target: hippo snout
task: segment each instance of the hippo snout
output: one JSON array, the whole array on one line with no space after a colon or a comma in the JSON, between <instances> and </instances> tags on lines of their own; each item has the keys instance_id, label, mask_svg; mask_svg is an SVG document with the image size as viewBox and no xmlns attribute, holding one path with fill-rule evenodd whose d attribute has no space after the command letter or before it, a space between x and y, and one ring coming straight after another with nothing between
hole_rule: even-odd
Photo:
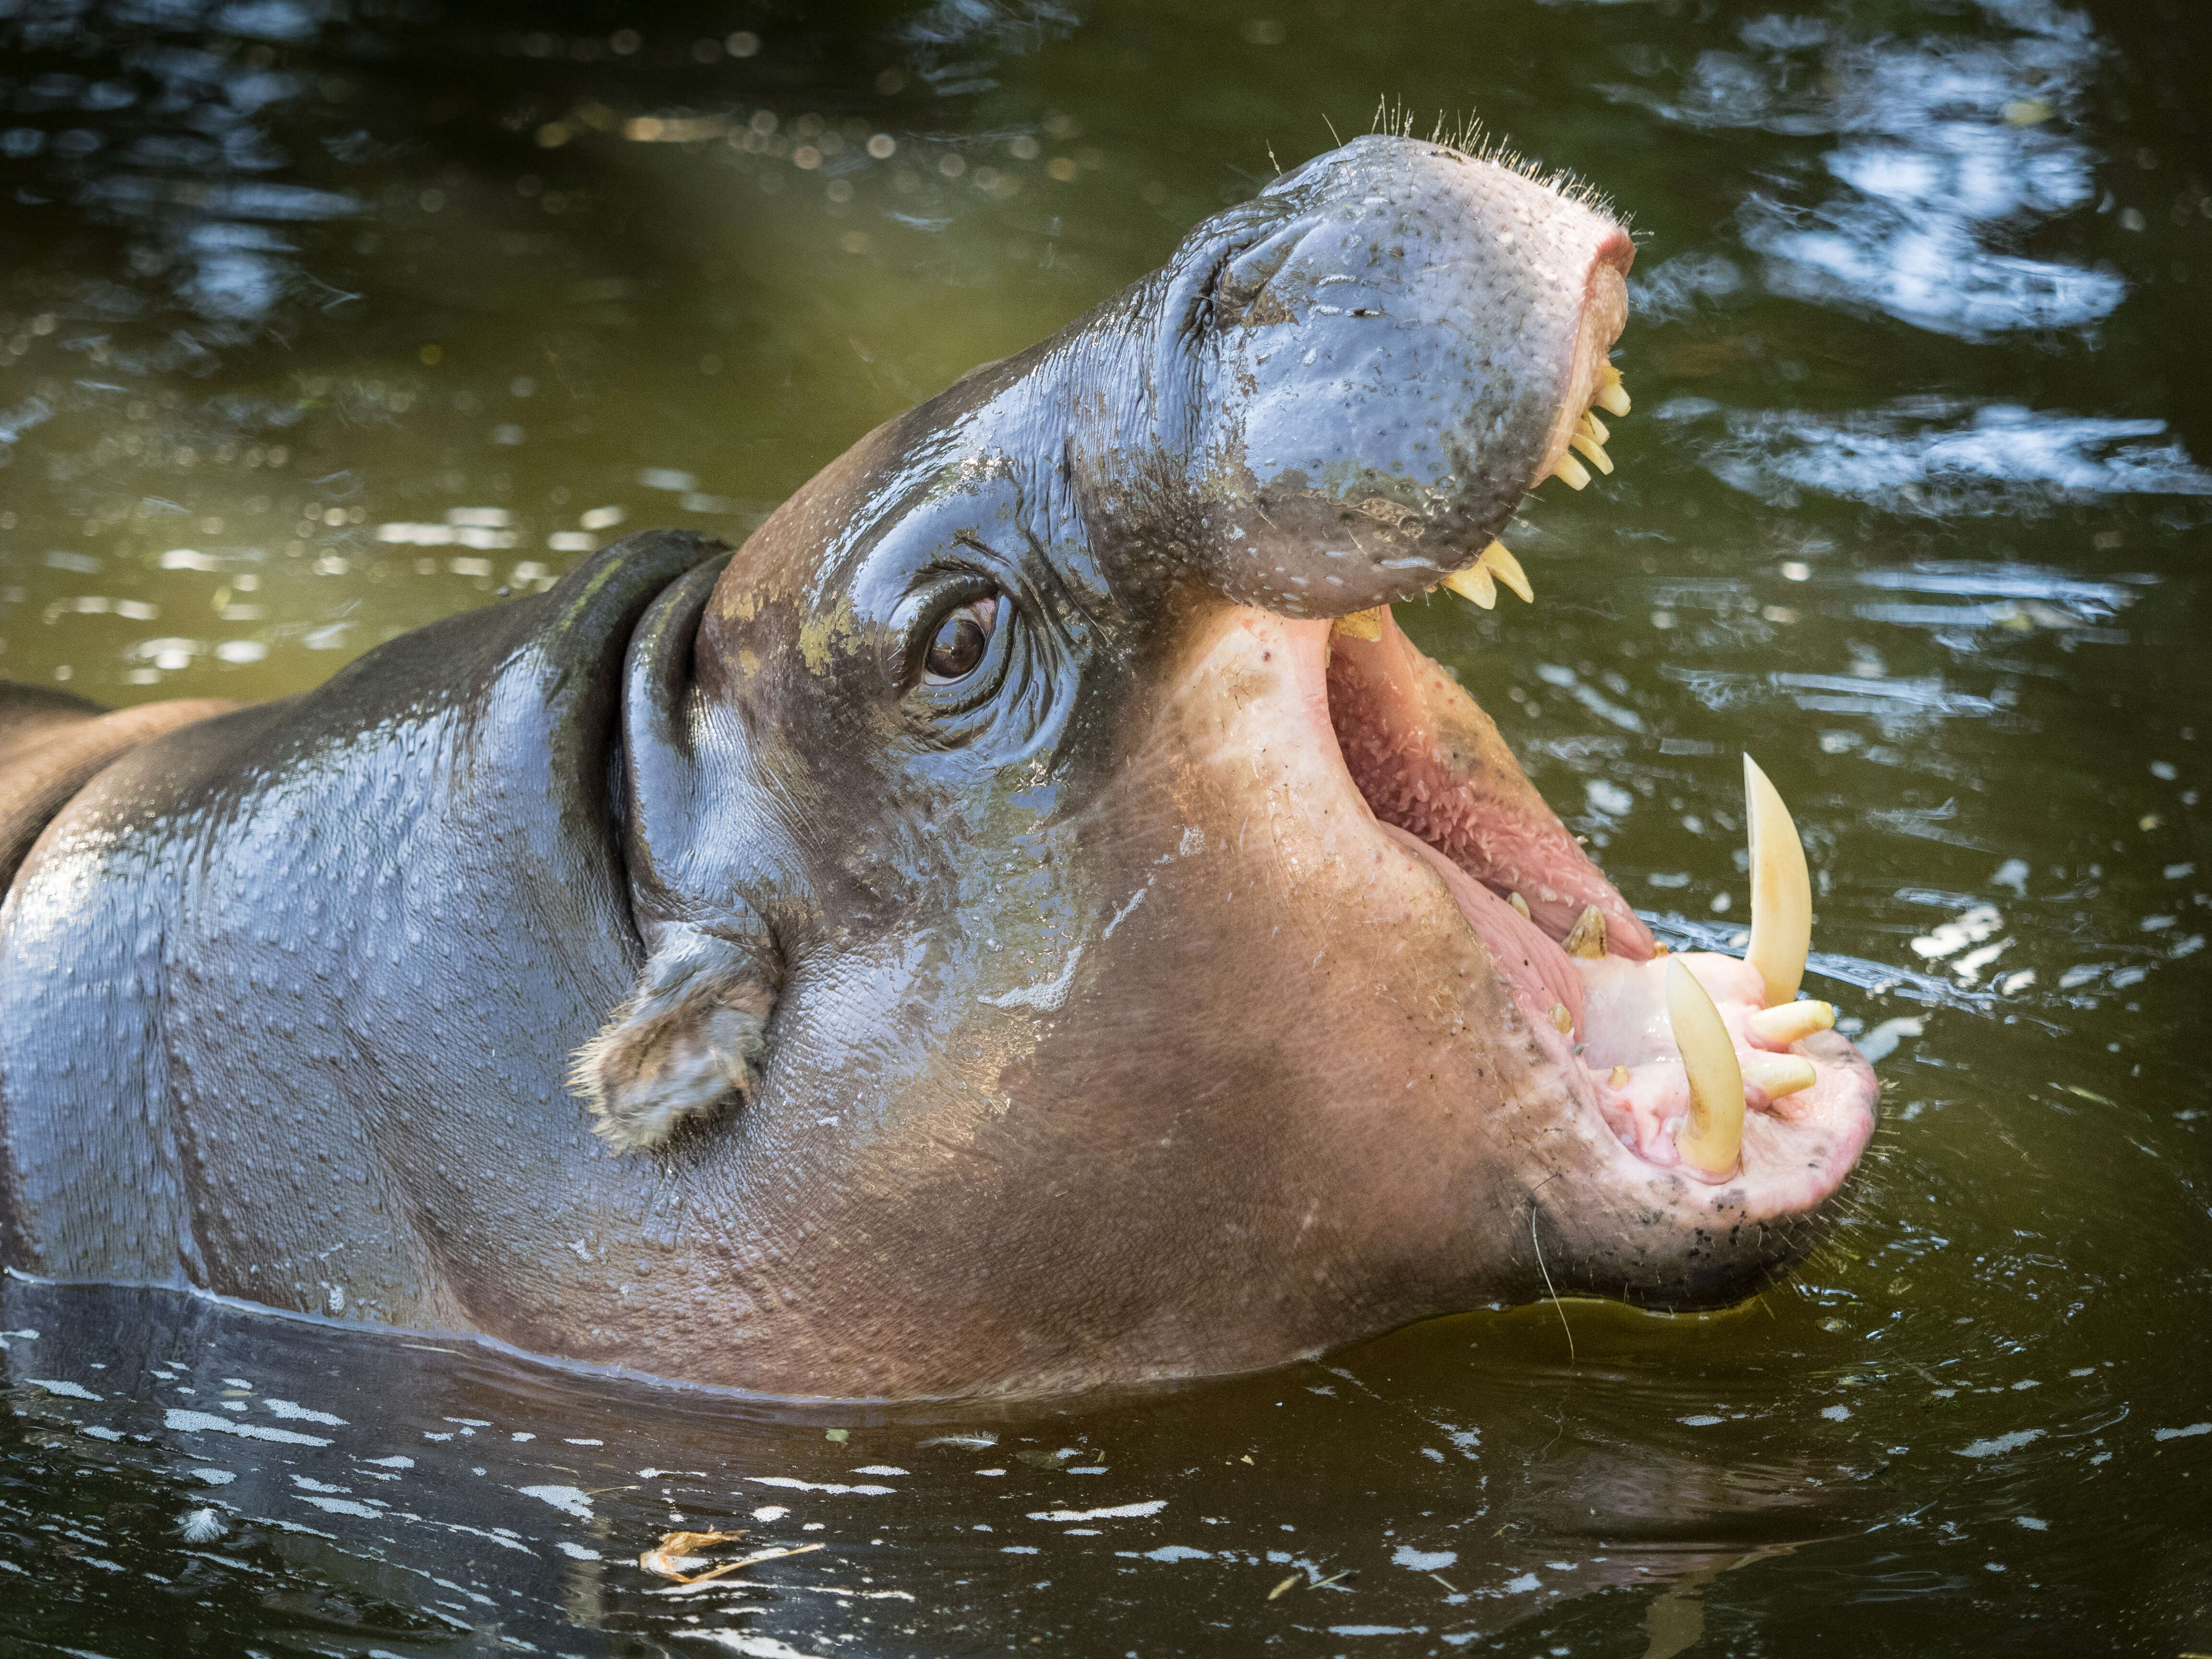
<instances>
[{"instance_id":1,"label":"hippo snout","mask_svg":"<svg viewBox=\"0 0 2212 1659\"><path fill-rule=\"evenodd\" d=\"M1594 404L1613 397L1608 351L1624 325L1633 245L1623 227L1589 198L1439 143L1380 136L1360 139L1290 173L1182 258L1201 284L1195 326L1175 331L1157 386L1198 386L1202 408L1188 427L1190 496L1183 514L1189 554L1228 597L1295 617L1335 617L1417 595L1478 562L1530 490L1555 475L1577 488L1589 481L1583 459L1572 451Z\"/></svg>"}]
</instances>

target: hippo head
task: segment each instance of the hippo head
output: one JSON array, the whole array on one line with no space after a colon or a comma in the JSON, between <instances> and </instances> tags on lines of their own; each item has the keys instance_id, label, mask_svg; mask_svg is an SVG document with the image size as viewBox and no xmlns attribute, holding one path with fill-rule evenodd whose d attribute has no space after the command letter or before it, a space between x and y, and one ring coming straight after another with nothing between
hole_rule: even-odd
<instances>
[{"instance_id":1,"label":"hippo head","mask_svg":"<svg viewBox=\"0 0 2212 1659\"><path fill-rule=\"evenodd\" d=\"M1626 408L1607 355L1623 323L1631 240L1588 202L1439 143L1377 136L1323 155L1192 232L1167 266L1037 347L984 368L871 434L792 497L735 555L665 592L629 649L618 801L645 963L638 987L579 1057L577 1076L605 1141L684 1187L683 1255L659 1263L653 1368L785 1393L850 1395L1035 1391L1264 1366L1431 1315L1557 1291L1686 1307L1737 1299L1801 1255L1871 1131L1875 1087L1865 1063L1793 997L1803 961L1802 854L1771 817L1764 956L1662 958L1644 926L1539 798L1483 712L1392 625L1387 605L1439 585L1520 578L1491 544L1531 487L1604 458L1592 403Z\"/></svg>"}]
</instances>

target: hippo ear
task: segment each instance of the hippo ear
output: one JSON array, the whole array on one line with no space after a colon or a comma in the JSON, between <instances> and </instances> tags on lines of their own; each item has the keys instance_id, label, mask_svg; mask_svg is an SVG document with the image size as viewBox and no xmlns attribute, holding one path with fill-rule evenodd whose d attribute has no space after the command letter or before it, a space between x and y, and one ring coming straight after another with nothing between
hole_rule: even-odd
<instances>
[{"instance_id":1,"label":"hippo ear","mask_svg":"<svg viewBox=\"0 0 2212 1659\"><path fill-rule=\"evenodd\" d=\"M778 989L753 951L724 938L684 927L648 959L635 991L576 1054L569 1082L588 1103L595 1132L618 1152L649 1148L663 1144L684 1119L708 1116L728 1103L740 1103L756 1089L765 1050L765 1029Z\"/></svg>"},{"instance_id":2,"label":"hippo ear","mask_svg":"<svg viewBox=\"0 0 2212 1659\"><path fill-rule=\"evenodd\" d=\"M596 1133L618 1152L659 1146L687 1119L707 1116L754 1093L764 1057L766 1027L782 983L781 961L768 927L727 883L699 880L699 870L720 868L710 839L744 817L732 811L728 776L712 769L715 755L733 766L742 734L726 730L713 741L702 738L696 724L708 716L694 679L695 644L703 611L726 560L714 560L690 570L649 605L633 635L623 672L621 771L615 791L625 872L646 959L633 991L575 1056L568 1080L587 1103ZM690 872L690 890L670 877L672 869Z\"/></svg>"}]
</instances>

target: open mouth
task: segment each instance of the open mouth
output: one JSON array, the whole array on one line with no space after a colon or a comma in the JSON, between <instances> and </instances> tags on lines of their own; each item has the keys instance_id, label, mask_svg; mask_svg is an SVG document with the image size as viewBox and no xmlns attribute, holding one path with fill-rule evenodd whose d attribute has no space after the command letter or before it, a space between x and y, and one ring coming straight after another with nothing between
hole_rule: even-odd
<instances>
[{"instance_id":1,"label":"open mouth","mask_svg":"<svg viewBox=\"0 0 2212 1659\"><path fill-rule=\"evenodd\" d=\"M1668 952L1533 788L1490 720L1448 673L1406 640L1384 606L1313 631L1325 655L1329 722L1346 768L1386 842L1431 868L1507 981L1534 1037L1570 1078L1573 1091L1648 1170L1673 1170L1755 1218L1802 1212L1840 1186L1872 1131L1876 1087L1869 1066L1838 1033L1831 1005L1797 997L1810 943L1811 891L1802 846L1778 793L1746 756L1752 923L1747 957ZM1609 472L1606 428L1588 404L1625 416L1630 402L1604 351L1620 327L1617 313L1583 337L1569 408L1542 473L1580 488L1589 481L1584 461ZM1479 605L1494 605L1498 583L1529 599L1530 585L1512 556L1494 542L1477 562L1446 582Z\"/></svg>"}]
</instances>

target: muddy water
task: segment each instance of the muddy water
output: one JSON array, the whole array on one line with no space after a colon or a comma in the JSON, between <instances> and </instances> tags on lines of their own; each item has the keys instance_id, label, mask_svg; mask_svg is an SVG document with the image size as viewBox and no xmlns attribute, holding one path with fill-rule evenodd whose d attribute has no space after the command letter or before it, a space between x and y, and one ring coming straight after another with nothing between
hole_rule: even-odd
<instances>
[{"instance_id":1,"label":"muddy water","mask_svg":"<svg viewBox=\"0 0 2212 1659\"><path fill-rule=\"evenodd\" d=\"M1369 120L1378 90L1419 112L1480 111L1530 153L1604 184L1645 237L1621 361L1638 404L1611 446L1621 470L1581 496L1550 485L1512 534L1540 602L1401 607L1408 630L1460 672L1663 937L1729 948L1745 915L1736 751L1752 747L1797 811L1819 884L1814 992L1836 999L1887 1079L1887 1115L1845 1224L1791 1281L1727 1315L1661 1318L1589 1304L1472 1312L1269 1376L1022 1413L784 1413L439 1344L278 1321L168 1295L7 1284L0 1312L0 1638L15 1651L272 1653L1430 1653L2195 1652L2212 1650L2212 1103L2202 1079L2212 868L2206 825L2212 207L2197 92L2212 58L2187 6L1980 3L1010 4L614 14L558 3L434 10L301 0L131 8L28 0L0 14L0 672L111 701L295 691L400 629L539 586L620 528L674 522L735 536L860 432L978 361L1018 348L1157 263L1188 225ZM670 1528L744 1529L743 1552L820 1545L690 1587L642 1573L635 1555Z\"/></svg>"}]
</instances>

